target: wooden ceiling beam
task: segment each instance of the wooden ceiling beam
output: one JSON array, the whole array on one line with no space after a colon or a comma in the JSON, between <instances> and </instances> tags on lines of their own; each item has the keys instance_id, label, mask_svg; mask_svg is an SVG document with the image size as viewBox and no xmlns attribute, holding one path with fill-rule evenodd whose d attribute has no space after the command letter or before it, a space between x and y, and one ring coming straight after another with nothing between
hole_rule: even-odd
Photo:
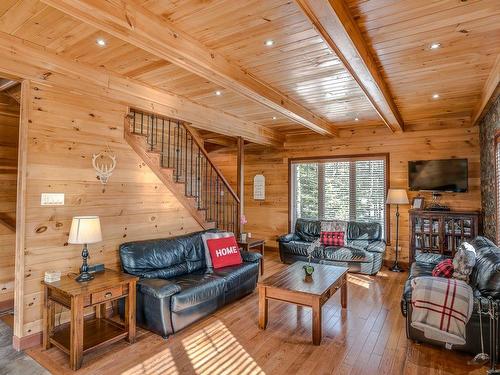
<instances>
[{"instance_id":1,"label":"wooden ceiling beam","mask_svg":"<svg viewBox=\"0 0 500 375\"><path fill-rule=\"evenodd\" d=\"M175 26L167 20L151 12L133 1L127 0L103 1L88 0L41 0L46 4L152 54L175 64L187 70L270 108L280 113L284 116L322 135L336 135L337 131L330 123L255 77L214 50L208 48L197 40Z\"/></svg>"},{"instance_id":2,"label":"wooden ceiling beam","mask_svg":"<svg viewBox=\"0 0 500 375\"><path fill-rule=\"evenodd\" d=\"M404 126L402 118L385 82L382 77L355 20L351 14L344 0L295 0L314 27L334 53L338 56L359 86L365 94L372 105L387 126L393 131L403 131Z\"/></svg>"},{"instance_id":3,"label":"wooden ceiling beam","mask_svg":"<svg viewBox=\"0 0 500 375\"><path fill-rule=\"evenodd\" d=\"M475 125L479 124L484 115L488 110L490 106L496 99L500 93L500 55L498 55L493 66L491 71L486 81L481 93L480 99L477 104L472 115L472 124Z\"/></svg>"},{"instance_id":4,"label":"wooden ceiling beam","mask_svg":"<svg viewBox=\"0 0 500 375\"><path fill-rule=\"evenodd\" d=\"M205 136L204 140L205 142L222 146L227 147L232 147L236 146L237 142L234 138L224 137L225 136L221 136L217 137L213 137L207 138Z\"/></svg>"},{"instance_id":5,"label":"wooden ceiling beam","mask_svg":"<svg viewBox=\"0 0 500 375\"><path fill-rule=\"evenodd\" d=\"M246 121L217 109L211 108L192 101L186 98L152 87L138 81L108 71L102 68L97 68L62 57L14 36L0 32L0 76L7 76L30 80L39 84L59 86L72 92L76 92L113 101L129 106L185 121L190 123L198 128L230 136L241 136L245 139L256 143L278 147L283 145L283 136L275 131L250 121Z\"/></svg>"}]
</instances>

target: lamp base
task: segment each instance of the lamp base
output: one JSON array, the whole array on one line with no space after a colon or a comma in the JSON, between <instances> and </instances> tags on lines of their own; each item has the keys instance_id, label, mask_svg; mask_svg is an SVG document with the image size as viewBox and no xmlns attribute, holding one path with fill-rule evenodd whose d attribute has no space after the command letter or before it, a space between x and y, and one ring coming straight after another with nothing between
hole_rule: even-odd
<instances>
[{"instance_id":1,"label":"lamp base","mask_svg":"<svg viewBox=\"0 0 500 375\"><path fill-rule=\"evenodd\" d=\"M397 262L395 262L391 268L389 268L390 271L395 272L404 272L404 269L401 268Z\"/></svg>"},{"instance_id":2,"label":"lamp base","mask_svg":"<svg viewBox=\"0 0 500 375\"><path fill-rule=\"evenodd\" d=\"M91 280L94 279L94 275L93 275L90 273L86 272L82 272L75 280L78 282L86 282Z\"/></svg>"}]
</instances>

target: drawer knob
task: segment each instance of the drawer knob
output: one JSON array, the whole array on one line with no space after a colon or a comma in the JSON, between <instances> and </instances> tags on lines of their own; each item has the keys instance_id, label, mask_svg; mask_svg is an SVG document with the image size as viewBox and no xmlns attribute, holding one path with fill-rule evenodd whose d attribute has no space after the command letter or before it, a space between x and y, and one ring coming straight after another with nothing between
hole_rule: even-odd
<instances>
[{"instance_id":1,"label":"drawer knob","mask_svg":"<svg viewBox=\"0 0 500 375\"><path fill-rule=\"evenodd\" d=\"M105 292L105 298L109 298L112 297L112 293L111 292L107 292L106 294Z\"/></svg>"}]
</instances>

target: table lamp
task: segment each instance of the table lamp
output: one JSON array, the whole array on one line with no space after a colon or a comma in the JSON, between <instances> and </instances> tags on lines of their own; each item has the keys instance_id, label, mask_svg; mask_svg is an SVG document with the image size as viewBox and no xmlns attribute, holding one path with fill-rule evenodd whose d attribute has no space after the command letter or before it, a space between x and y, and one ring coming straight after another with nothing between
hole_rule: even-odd
<instances>
[{"instance_id":1,"label":"table lamp","mask_svg":"<svg viewBox=\"0 0 500 375\"><path fill-rule=\"evenodd\" d=\"M398 263L399 241L399 204L409 204L407 193L405 189L389 189L387 196L386 204L390 205L391 204L396 204L396 255L394 263L390 270L394 272L402 272L403 270Z\"/></svg>"},{"instance_id":2,"label":"table lamp","mask_svg":"<svg viewBox=\"0 0 500 375\"><path fill-rule=\"evenodd\" d=\"M87 259L89 254L87 246L89 244L96 243L102 241L102 236L101 231L100 220L98 216L77 216L73 218L69 235L68 243L73 244L83 244L82 256L83 262L80 270L80 274L75 280L79 282L84 282L92 280L94 276L88 272L88 268Z\"/></svg>"}]
</instances>

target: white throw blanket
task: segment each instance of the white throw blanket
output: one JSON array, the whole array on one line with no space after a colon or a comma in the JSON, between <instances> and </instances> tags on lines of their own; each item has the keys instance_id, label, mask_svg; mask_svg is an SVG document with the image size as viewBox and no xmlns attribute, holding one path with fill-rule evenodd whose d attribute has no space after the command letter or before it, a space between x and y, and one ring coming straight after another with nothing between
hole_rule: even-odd
<instances>
[{"instance_id":1,"label":"white throw blanket","mask_svg":"<svg viewBox=\"0 0 500 375\"><path fill-rule=\"evenodd\" d=\"M473 311L473 290L465 281L436 277L424 276L415 278L411 281L412 289L412 304L413 310L411 320L411 325L415 328L424 332L425 337L431 339L447 343L447 347L454 345L463 345L466 341L466 332L465 327Z\"/></svg>"}]
</instances>

